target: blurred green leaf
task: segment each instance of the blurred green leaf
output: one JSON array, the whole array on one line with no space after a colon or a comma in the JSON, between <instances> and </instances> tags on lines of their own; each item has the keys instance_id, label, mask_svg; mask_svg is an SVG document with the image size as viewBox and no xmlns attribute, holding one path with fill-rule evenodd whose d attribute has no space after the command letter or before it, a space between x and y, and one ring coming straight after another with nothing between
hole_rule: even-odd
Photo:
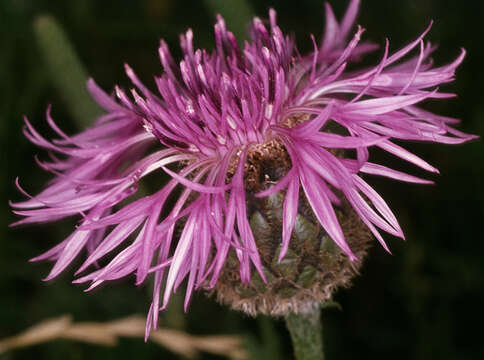
<instances>
[{"instance_id":1,"label":"blurred green leaf","mask_svg":"<svg viewBox=\"0 0 484 360\"><path fill-rule=\"evenodd\" d=\"M247 29L254 13L253 9L247 1L243 0L235 0L231 1L219 0L205 0L206 5L213 13L222 15L228 25L228 29L234 33L238 40L240 42L246 39L248 34Z\"/></svg>"},{"instance_id":2,"label":"blurred green leaf","mask_svg":"<svg viewBox=\"0 0 484 360\"><path fill-rule=\"evenodd\" d=\"M245 336L245 344L249 354L249 359L254 360L281 359L287 358L283 354L283 349L278 330L275 325L276 319L267 316L259 315L256 320L260 334L260 340L251 334Z\"/></svg>"},{"instance_id":3,"label":"blurred green leaf","mask_svg":"<svg viewBox=\"0 0 484 360\"><path fill-rule=\"evenodd\" d=\"M91 98L86 88L86 82L88 75L69 40L65 33L57 21L51 15L41 15L36 18L33 25L35 34L40 51L49 70L52 82L63 98L71 114L79 128L83 128L91 125L95 118L101 114L101 110Z\"/></svg>"}]
</instances>

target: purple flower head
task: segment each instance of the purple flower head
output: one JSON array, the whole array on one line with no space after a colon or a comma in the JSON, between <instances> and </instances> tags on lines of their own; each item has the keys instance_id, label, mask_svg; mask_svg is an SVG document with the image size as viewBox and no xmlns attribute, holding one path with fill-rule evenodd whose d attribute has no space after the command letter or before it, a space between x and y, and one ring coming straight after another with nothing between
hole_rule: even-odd
<instances>
[{"instance_id":1,"label":"purple flower head","mask_svg":"<svg viewBox=\"0 0 484 360\"><path fill-rule=\"evenodd\" d=\"M403 233L393 213L383 199L363 178L366 173L408 182L427 184L432 182L369 161L369 149L377 147L430 172L439 172L436 168L397 144L394 140L413 140L457 145L476 137L451 128L459 120L434 114L417 106L424 100L448 98L454 94L440 92L437 87L454 79L455 70L464 58L465 50L450 64L434 68L430 55L435 48L422 40L431 27L404 48L393 52L385 41L382 58L374 67L347 71L346 67L377 47L373 44L360 41L364 28L352 32L359 5L359 0L352 0L341 22L337 21L330 7L326 4L326 29L320 45L313 38L314 50L306 56L300 56L292 38L284 35L276 23L276 11L270 10L268 24L255 17L250 28L250 40L240 47L220 16L215 26L215 50L194 49L192 30L179 37L184 58L177 65L165 42L161 41L159 53L164 73L155 79L157 92L153 93L141 83L131 68L126 65L126 73L136 87L128 92L116 86L115 96L109 96L90 79L88 88L93 97L106 112L91 128L73 136L66 135L55 123L47 109L47 121L60 138L48 142L26 119L25 136L33 143L50 151L51 159L37 163L56 176L41 193L33 197L17 186L30 199L12 204L15 213L25 217L14 224L48 222L76 215L81 215L80 225L63 242L33 260L49 260L55 263L46 281L56 277L85 249L89 255L75 274L84 274L74 282L90 282L90 290L107 281L135 274L137 284L143 283L149 274L154 273L153 301L148 316L147 331L156 326L159 310L165 308L173 292L187 279L186 307L195 288L214 288L230 251L234 251L240 264L240 281L249 283L253 268L265 279L257 245L247 217L247 158L274 141L286 151L290 159L290 169L270 187L249 196L266 197L284 190L280 261L286 255L294 226L300 197L304 196L322 227L349 258L357 260L346 240L334 210L344 197L387 252L388 248L379 230L403 238ZM151 173L165 171L172 178L154 193L133 199L140 181ZM173 205L167 198L180 187L181 192ZM96 263L107 255L110 261L100 268ZM345 149L344 156L334 149Z\"/></svg>"}]
</instances>

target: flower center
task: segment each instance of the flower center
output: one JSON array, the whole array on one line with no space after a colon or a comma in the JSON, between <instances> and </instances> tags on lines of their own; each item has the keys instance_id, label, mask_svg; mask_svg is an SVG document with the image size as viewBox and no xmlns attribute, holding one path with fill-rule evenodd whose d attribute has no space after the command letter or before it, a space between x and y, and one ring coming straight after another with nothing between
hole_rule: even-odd
<instances>
[{"instance_id":1,"label":"flower center","mask_svg":"<svg viewBox=\"0 0 484 360\"><path fill-rule=\"evenodd\" d=\"M246 161L244 165L244 181L246 189L249 193L257 193L277 183L291 168L291 161L287 151L279 139L275 138L265 143L259 144L250 144L247 151ZM227 173L227 181L228 183L236 171L239 163L242 150L240 150L232 158Z\"/></svg>"}]
</instances>

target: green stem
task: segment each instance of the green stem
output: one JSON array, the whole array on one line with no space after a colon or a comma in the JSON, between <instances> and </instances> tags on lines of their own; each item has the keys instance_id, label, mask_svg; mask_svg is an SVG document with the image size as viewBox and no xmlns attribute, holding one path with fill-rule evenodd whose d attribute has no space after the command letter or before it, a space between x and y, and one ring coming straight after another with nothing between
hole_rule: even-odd
<instances>
[{"instance_id":1,"label":"green stem","mask_svg":"<svg viewBox=\"0 0 484 360\"><path fill-rule=\"evenodd\" d=\"M320 308L315 308L313 311L302 314L288 314L285 318L287 327L290 333L293 345L295 358L297 360L324 360L322 336L322 328Z\"/></svg>"}]
</instances>

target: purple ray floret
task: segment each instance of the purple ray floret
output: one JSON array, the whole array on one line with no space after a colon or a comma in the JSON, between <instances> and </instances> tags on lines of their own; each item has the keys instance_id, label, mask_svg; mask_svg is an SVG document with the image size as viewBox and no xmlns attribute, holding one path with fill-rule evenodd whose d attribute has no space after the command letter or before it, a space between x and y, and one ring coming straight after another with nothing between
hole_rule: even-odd
<instances>
[{"instance_id":1,"label":"purple ray floret","mask_svg":"<svg viewBox=\"0 0 484 360\"><path fill-rule=\"evenodd\" d=\"M370 150L377 147L430 172L439 172L436 168L400 145L403 140L458 144L476 138L452 128L459 120L434 114L418 106L425 100L450 98L453 94L439 92L438 85L453 81L456 69L464 58L465 50L450 64L435 68L430 57L434 47L423 40L430 27L408 45L397 51L391 51L388 41L384 43L381 58L374 67L348 71L346 67L377 48L373 43L359 41L365 30L353 28L360 1L352 0L341 22L337 21L330 6L326 5L326 29L320 45L313 38L314 50L306 56L300 56L292 38L284 35L276 23L276 13L271 9L268 24L255 17L250 28L250 39L241 48L220 15L215 26L215 47L213 51L194 49L192 30L180 36L183 57L177 65L164 41L160 45L159 54L164 71L156 80L156 94L144 86L127 64L126 73L134 85L128 92L116 86L113 96L108 95L89 79L88 88L93 97L106 112L92 127L74 136L68 136L58 127L47 109L47 121L59 138L51 141L41 136L26 118L24 135L36 145L48 150L52 157L46 161L37 160L38 164L55 176L45 189L34 197L17 185L29 200L12 204L15 213L24 217L14 225L48 222L76 215L82 219L70 236L52 249L32 260L49 260L55 263L46 280L56 277L85 249L88 256L76 274L83 274L75 282L89 282L91 290L104 282L135 274L137 284L143 283L149 274L154 274L153 300L147 322L147 333L157 324L159 310L165 308L173 292L187 279L186 306L194 289L214 287L230 251L234 251L240 263L241 282L250 282L253 269L264 278L261 258L247 217L245 170L247 158L254 146L277 140L289 154L292 167L276 184L255 195L265 197L284 190L280 261L288 249L301 195L305 197L319 223L348 257L357 260L347 243L335 211L343 196L385 249L389 251L380 230L398 237L404 236L395 216L384 200L362 177L366 173L408 182L426 184L432 182L369 161ZM133 199L140 181L153 172L166 173L172 178L154 193ZM174 204L168 197L180 187L181 191ZM101 267L94 265L107 255L109 260ZM336 149L351 150L344 157Z\"/></svg>"}]
</instances>

